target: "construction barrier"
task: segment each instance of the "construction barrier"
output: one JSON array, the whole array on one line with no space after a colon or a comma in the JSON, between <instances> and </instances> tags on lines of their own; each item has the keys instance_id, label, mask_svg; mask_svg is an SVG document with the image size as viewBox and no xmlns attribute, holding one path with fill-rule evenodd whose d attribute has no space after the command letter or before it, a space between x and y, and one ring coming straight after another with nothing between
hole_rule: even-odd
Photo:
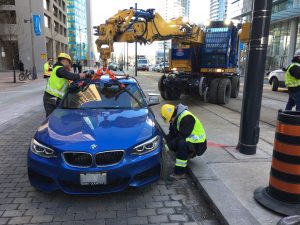
<instances>
[{"instance_id":1,"label":"construction barrier","mask_svg":"<svg viewBox=\"0 0 300 225\"><path fill-rule=\"evenodd\" d=\"M284 215L300 215L300 112L292 111L286 111L282 112L281 109L278 113L278 118L274 143L273 155L269 182L269 186L265 188L260 187L255 190L254 197L258 203L274 211Z\"/></svg>"}]
</instances>

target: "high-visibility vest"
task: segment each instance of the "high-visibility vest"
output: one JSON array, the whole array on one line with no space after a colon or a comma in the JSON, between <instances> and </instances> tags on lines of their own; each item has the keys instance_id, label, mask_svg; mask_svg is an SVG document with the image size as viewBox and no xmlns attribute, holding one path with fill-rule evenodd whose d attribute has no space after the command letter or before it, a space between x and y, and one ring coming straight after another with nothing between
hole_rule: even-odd
<instances>
[{"instance_id":1,"label":"high-visibility vest","mask_svg":"<svg viewBox=\"0 0 300 225\"><path fill-rule=\"evenodd\" d=\"M196 117L190 112L186 110L179 115L177 122L177 129L179 130L181 119L188 115L194 116L193 117L195 120L195 124L190 136L186 138L186 141L192 143L201 143L205 141L206 139L206 134L201 123L197 117Z\"/></svg>"},{"instance_id":2,"label":"high-visibility vest","mask_svg":"<svg viewBox=\"0 0 300 225\"><path fill-rule=\"evenodd\" d=\"M300 86L300 79L297 79L290 74L290 70L294 65L295 67L295 65L300 67L300 64L298 63L294 63L290 64L286 72L285 73L285 83L286 87L295 87Z\"/></svg>"},{"instance_id":3,"label":"high-visibility vest","mask_svg":"<svg viewBox=\"0 0 300 225\"><path fill-rule=\"evenodd\" d=\"M44 65L44 75L50 76L51 75L51 71L49 71L50 66L48 62L47 61Z\"/></svg>"},{"instance_id":4,"label":"high-visibility vest","mask_svg":"<svg viewBox=\"0 0 300 225\"><path fill-rule=\"evenodd\" d=\"M50 94L59 98L62 99L66 92L69 84L67 79L57 77L56 73L57 69L58 69L64 66L55 66L51 73L51 75L48 81L45 91Z\"/></svg>"}]
</instances>

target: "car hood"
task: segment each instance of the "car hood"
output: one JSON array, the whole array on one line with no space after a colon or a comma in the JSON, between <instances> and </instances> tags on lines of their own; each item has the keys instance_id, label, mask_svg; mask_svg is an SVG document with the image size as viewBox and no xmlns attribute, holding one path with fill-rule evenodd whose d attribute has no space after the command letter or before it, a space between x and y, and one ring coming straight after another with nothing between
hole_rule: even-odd
<instances>
[{"instance_id":1,"label":"car hood","mask_svg":"<svg viewBox=\"0 0 300 225\"><path fill-rule=\"evenodd\" d=\"M149 111L148 109L130 110L123 110L115 109L109 110L105 109L89 110L56 109L41 126L36 133L35 138L39 141L52 147L68 150L69 149L76 150L89 149L92 144L95 144L102 149L126 149L144 141L152 137L155 132L155 124L153 115Z\"/></svg>"}]
</instances>

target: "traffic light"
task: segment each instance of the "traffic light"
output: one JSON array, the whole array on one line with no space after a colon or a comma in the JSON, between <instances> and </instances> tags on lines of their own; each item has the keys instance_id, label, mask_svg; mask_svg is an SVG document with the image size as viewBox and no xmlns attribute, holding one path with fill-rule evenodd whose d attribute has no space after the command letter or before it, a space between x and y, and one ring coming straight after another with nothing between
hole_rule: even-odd
<instances>
[{"instance_id":1,"label":"traffic light","mask_svg":"<svg viewBox=\"0 0 300 225\"><path fill-rule=\"evenodd\" d=\"M244 23L241 26L241 28L238 33L239 37L241 41L241 42L246 43L248 43L250 38L250 34L251 24L248 22Z\"/></svg>"}]
</instances>

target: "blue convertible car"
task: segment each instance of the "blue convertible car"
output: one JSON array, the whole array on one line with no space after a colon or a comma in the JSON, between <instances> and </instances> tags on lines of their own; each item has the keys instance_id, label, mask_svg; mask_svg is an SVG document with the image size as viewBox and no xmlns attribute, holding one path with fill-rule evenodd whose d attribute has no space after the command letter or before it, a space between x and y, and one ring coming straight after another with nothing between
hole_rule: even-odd
<instances>
[{"instance_id":1,"label":"blue convertible car","mask_svg":"<svg viewBox=\"0 0 300 225\"><path fill-rule=\"evenodd\" d=\"M113 79L107 76L103 76L99 79L87 80L73 83L59 106L42 124L34 135L28 153L28 173L31 184L38 189L48 192L59 190L71 194L97 194L121 191L129 186L140 187L160 179L160 164L162 144L162 133L149 106L159 104L158 96L151 96L147 100L136 79L129 77L120 77Z\"/></svg>"}]
</instances>

